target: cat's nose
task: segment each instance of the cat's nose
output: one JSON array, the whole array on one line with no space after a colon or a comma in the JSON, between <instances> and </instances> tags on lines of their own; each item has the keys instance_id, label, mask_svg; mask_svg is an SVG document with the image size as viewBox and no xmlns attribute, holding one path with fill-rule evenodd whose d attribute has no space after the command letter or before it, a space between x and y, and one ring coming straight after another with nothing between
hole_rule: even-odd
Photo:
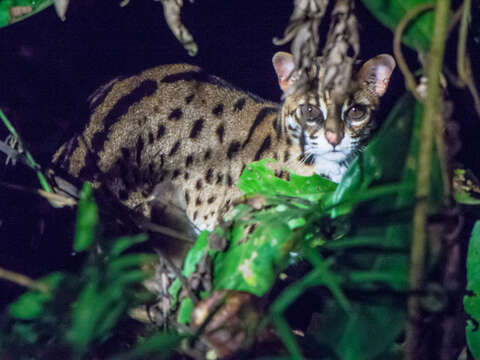
<instances>
[{"instance_id":1,"label":"cat's nose","mask_svg":"<svg viewBox=\"0 0 480 360\"><path fill-rule=\"evenodd\" d=\"M334 132L330 130L326 130L325 133L325 137L328 142L332 145L335 146L339 144L340 140L340 138L337 133Z\"/></svg>"}]
</instances>

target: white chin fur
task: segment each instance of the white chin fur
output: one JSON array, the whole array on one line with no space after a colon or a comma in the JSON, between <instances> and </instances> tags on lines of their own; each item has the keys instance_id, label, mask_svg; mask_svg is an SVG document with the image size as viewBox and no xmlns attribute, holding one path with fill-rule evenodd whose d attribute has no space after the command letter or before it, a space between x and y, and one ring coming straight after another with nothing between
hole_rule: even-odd
<instances>
[{"instance_id":1,"label":"white chin fur","mask_svg":"<svg viewBox=\"0 0 480 360\"><path fill-rule=\"evenodd\" d=\"M324 158L320 157L315 157L315 173L327 177L334 182L339 183L341 180L347 169L347 167L343 165L340 165L340 163L335 161L330 161Z\"/></svg>"}]
</instances>

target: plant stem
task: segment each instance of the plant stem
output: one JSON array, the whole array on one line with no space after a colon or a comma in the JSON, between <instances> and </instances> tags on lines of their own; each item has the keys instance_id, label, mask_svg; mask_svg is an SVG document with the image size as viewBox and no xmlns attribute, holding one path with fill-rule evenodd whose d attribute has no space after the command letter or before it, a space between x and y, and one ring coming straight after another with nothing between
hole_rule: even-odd
<instances>
[{"instance_id":1,"label":"plant stem","mask_svg":"<svg viewBox=\"0 0 480 360\"><path fill-rule=\"evenodd\" d=\"M450 0L437 0L435 4L435 17L431 49L429 56L427 94L424 104L424 112L420 135L421 139L417 168L417 187L416 194L417 200L414 211L410 272L409 280L411 293L417 293L422 289L424 277L425 258L427 234L426 230L427 220L428 197L430 192L430 176L434 135L435 131L435 118L438 114L440 98L440 77L448 25L448 18L450 6ZM421 317L420 297L411 295L408 300L408 314L409 322L407 326L406 338L405 359L409 360L418 359L417 352L421 341L420 330L417 324Z\"/></svg>"},{"instance_id":2,"label":"plant stem","mask_svg":"<svg viewBox=\"0 0 480 360\"><path fill-rule=\"evenodd\" d=\"M0 267L0 278L13 282L21 286L28 287L26 288L34 289L46 294L50 291L47 286L28 277L24 275L4 269Z\"/></svg>"},{"instance_id":3,"label":"plant stem","mask_svg":"<svg viewBox=\"0 0 480 360\"><path fill-rule=\"evenodd\" d=\"M44 191L48 192L52 192L47 180L41 171L39 165L35 161L33 157L27 149L26 150L21 139L13 126L0 108L0 118L11 134L17 138L22 147L28 164L36 173L40 183Z\"/></svg>"},{"instance_id":4,"label":"plant stem","mask_svg":"<svg viewBox=\"0 0 480 360\"><path fill-rule=\"evenodd\" d=\"M403 56L401 49L401 41L403 33L408 24L414 19L422 13L429 10L432 10L434 6L433 4L422 4L408 11L399 23L394 33L394 40L393 51L398 64L398 66L405 78L406 87L415 97L419 102L422 102L422 98L418 93L416 89L417 85L415 78L409 69L407 64Z\"/></svg>"}]
</instances>

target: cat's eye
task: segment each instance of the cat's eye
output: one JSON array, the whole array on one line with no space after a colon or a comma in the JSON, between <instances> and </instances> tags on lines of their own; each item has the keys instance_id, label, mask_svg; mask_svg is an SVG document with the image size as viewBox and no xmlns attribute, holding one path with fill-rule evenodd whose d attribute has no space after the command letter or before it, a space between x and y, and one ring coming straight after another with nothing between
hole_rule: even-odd
<instances>
[{"instance_id":1,"label":"cat's eye","mask_svg":"<svg viewBox=\"0 0 480 360\"><path fill-rule=\"evenodd\" d=\"M302 104L304 105L300 105L301 114L303 121L304 121L308 124L310 124L314 123L323 119L323 114L320 108L317 106L310 104Z\"/></svg>"},{"instance_id":2,"label":"cat's eye","mask_svg":"<svg viewBox=\"0 0 480 360\"><path fill-rule=\"evenodd\" d=\"M368 109L365 105L357 104L358 105L354 105L348 109L346 115L349 120L353 121L357 121L361 120L367 115Z\"/></svg>"}]
</instances>

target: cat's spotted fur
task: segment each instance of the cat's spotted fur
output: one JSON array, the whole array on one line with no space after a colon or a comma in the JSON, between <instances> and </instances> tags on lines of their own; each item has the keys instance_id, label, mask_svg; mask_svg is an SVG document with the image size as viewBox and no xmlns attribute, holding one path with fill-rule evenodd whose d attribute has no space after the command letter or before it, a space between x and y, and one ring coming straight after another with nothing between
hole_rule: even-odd
<instances>
[{"instance_id":1,"label":"cat's spotted fur","mask_svg":"<svg viewBox=\"0 0 480 360\"><path fill-rule=\"evenodd\" d=\"M315 90L300 96L289 94L281 105L263 100L251 94L237 89L218 78L207 74L197 67L183 64L159 66L128 78L114 80L99 89L91 98L91 117L83 132L62 146L53 157L54 164L76 177L93 183L100 193L150 217L154 202L169 202L185 212L190 220L200 229L211 229L218 221L220 210L228 206L239 194L236 184L241 172L250 162L265 158L276 158L276 174L288 177L287 168L301 175L322 174L338 182L352 157L370 137L375 124L372 115L379 105L379 98L384 92L396 62L388 55L380 55L366 63L353 79L350 94L339 102L327 94L319 94ZM273 60L281 89L286 90L292 83L293 59L289 53L277 53Z\"/></svg>"}]
</instances>

